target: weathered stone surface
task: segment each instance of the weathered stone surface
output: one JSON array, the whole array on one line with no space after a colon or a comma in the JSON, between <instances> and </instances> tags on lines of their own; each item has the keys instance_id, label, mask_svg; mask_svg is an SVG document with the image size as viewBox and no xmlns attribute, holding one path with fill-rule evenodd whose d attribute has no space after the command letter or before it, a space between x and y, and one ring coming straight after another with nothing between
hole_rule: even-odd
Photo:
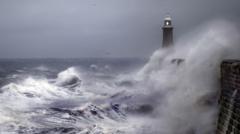
<instances>
[{"instance_id":1,"label":"weathered stone surface","mask_svg":"<svg viewBox=\"0 0 240 134\"><path fill-rule=\"evenodd\" d=\"M221 92L219 100L220 110L219 114L218 123L216 134L240 134L240 61L238 60L226 60L222 62L221 67Z\"/></svg>"}]
</instances>

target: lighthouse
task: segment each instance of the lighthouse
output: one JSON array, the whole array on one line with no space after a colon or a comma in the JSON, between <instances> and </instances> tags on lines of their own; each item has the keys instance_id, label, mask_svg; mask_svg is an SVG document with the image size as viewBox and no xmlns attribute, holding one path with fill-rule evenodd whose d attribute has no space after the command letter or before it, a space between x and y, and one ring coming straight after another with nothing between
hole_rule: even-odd
<instances>
[{"instance_id":1,"label":"lighthouse","mask_svg":"<svg viewBox=\"0 0 240 134\"><path fill-rule=\"evenodd\" d=\"M163 48L168 47L173 45L173 31L172 20L170 16L166 16L164 20L164 24L162 28L163 32L162 46Z\"/></svg>"}]
</instances>

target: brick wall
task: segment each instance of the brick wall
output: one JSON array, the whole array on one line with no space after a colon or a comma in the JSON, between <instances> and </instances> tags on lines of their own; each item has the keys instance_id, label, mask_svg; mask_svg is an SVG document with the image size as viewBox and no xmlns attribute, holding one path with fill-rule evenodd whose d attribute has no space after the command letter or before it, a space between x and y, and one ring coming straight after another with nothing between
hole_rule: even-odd
<instances>
[{"instance_id":1,"label":"brick wall","mask_svg":"<svg viewBox=\"0 0 240 134\"><path fill-rule=\"evenodd\" d=\"M221 92L219 100L220 110L218 121L217 132L217 134L240 134L240 61L236 60L226 60L222 62L221 67Z\"/></svg>"}]
</instances>

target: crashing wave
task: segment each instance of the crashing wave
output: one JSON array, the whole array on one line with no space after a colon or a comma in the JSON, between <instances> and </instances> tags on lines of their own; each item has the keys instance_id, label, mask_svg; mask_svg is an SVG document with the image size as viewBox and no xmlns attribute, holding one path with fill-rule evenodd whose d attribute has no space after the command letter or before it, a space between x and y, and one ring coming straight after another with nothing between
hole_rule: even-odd
<instances>
[{"instance_id":1,"label":"crashing wave","mask_svg":"<svg viewBox=\"0 0 240 134\"><path fill-rule=\"evenodd\" d=\"M73 88L79 86L81 84L80 73L75 69L77 68L71 67L64 71L59 73L56 80L56 84L59 86L61 86L69 88Z\"/></svg>"},{"instance_id":2,"label":"crashing wave","mask_svg":"<svg viewBox=\"0 0 240 134\"><path fill-rule=\"evenodd\" d=\"M49 83L47 79L35 79L31 77L29 77L24 80L19 82L13 83L11 83L2 87L1 89L4 95L7 94L11 96L23 96L31 98L35 97L52 99L58 97L66 96L67 94L64 92L58 89L59 88L55 86L50 83Z\"/></svg>"},{"instance_id":3,"label":"crashing wave","mask_svg":"<svg viewBox=\"0 0 240 134\"><path fill-rule=\"evenodd\" d=\"M200 35L186 42L184 47L182 43L177 43L174 48L156 51L153 55L150 60L137 74L133 73L123 77L119 76L111 77L107 80L102 77L90 77L99 75L83 76L75 67L71 67L59 73L56 79L50 80L46 78L35 78L30 76L26 79L13 82L7 84L1 88L0 97L0 133L47 134L77 133L84 134L90 133L95 134L155 134L159 133L164 134L186 134L190 133L199 134L208 134L213 132L215 118L217 113L215 101L208 98L213 98L216 93L218 83L217 78L219 63L225 56L226 52L232 52L232 49L239 50L236 46L232 45L235 38L229 40L226 35L230 34L235 36L240 34L228 29L229 24L212 23L215 25L206 28ZM72 89L77 89L81 92L73 92ZM101 75L110 75L103 72ZM185 60L174 60L177 58ZM84 84L80 85L83 79Z\"/></svg>"}]
</instances>

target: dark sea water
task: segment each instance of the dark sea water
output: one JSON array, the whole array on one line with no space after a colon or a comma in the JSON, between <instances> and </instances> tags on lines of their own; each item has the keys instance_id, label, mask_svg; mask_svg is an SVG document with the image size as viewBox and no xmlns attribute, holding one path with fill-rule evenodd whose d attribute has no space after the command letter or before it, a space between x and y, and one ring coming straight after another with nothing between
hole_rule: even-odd
<instances>
[{"instance_id":1,"label":"dark sea water","mask_svg":"<svg viewBox=\"0 0 240 134\"><path fill-rule=\"evenodd\" d=\"M0 134L215 134L216 122L218 114L217 96L220 88L219 71L221 62L225 59L239 59L239 33L231 23L223 21L214 21L205 26L197 28L192 37L186 36L186 41L175 42L174 46L169 48L156 50L149 59L149 61L140 59L45 59L30 59L0 60Z\"/></svg>"},{"instance_id":2,"label":"dark sea water","mask_svg":"<svg viewBox=\"0 0 240 134\"><path fill-rule=\"evenodd\" d=\"M151 111L151 106L141 106L133 108L129 107L127 102L132 96L125 92L133 88L133 82L125 79L126 76L142 67L146 63L146 59L100 59L86 58L84 59L0 59L0 134L59 134L63 133L72 134L114 134L131 133L131 129L135 130L133 126L129 126L128 121L128 116L132 114Z\"/></svg>"}]
</instances>

